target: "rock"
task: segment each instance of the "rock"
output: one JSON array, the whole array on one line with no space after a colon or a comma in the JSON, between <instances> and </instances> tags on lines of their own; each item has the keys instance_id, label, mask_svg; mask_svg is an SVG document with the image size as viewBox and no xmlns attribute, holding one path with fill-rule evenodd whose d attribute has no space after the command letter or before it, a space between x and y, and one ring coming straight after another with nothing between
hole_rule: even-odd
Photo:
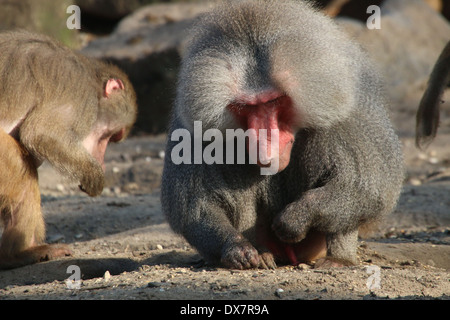
<instances>
[{"instance_id":1,"label":"rock","mask_svg":"<svg viewBox=\"0 0 450 320\"><path fill-rule=\"evenodd\" d=\"M158 133L165 132L173 103L180 60L183 49L191 34L190 30L197 16L214 6L214 2L200 3L160 4L142 7L122 20L110 36L97 39L89 43L81 52L88 55L108 60L118 65L128 73L137 92L139 108L139 115L133 133ZM368 30L365 21L369 16L366 12L367 7L361 6L368 1L346 1L339 13L341 17L335 18L368 52L386 78L388 95L394 104L407 105L416 108L424 90L433 66L442 49L450 38L450 23L429 5L421 0L377 0L375 4L381 4L381 30Z\"/></svg>"},{"instance_id":2,"label":"rock","mask_svg":"<svg viewBox=\"0 0 450 320\"><path fill-rule=\"evenodd\" d=\"M203 3L161 4L143 7L121 21L114 32L109 36L94 40L81 50L84 54L111 61L123 69L129 76L137 92L139 108L139 116L133 132L160 133L166 130L170 112L173 103L181 52L190 35L189 29L193 25L194 19L197 15L210 9L212 5Z\"/></svg>"},{"instance_id":3,"label":"rock","mask_svg":"<svg viewBox=\"0 0 450 320\"><path fill-rule=\"evenodd\" d=\"M76 3L82 10L84 12L88 13L88 14L101 19L118 20L130 14L136 10L146 5L153 3L162 2L157 0L77 0ZM166 0L163 2L170 2L174 3L179 2L185 2L185 0Z\"/></svg>"},{"instance_id":4,"label":"rock","mask_svg":"<svg viewBox=\"0 0 450 320\"><path fill-rule=\"evenodd\" d=\"M103 276L105 282L107 282L111 279L111 275L109 271L108 270L106 271L105 272Z\"/></svg>"},{"instance_id":5,"label":"rock","mask_svg":"<svg viewBox=\"0 0 450 320\"><path fill-rule=\"evenodd\" d=\"M77 0L76 3L80 7L82 11L94 16L101 18L115 20L122 18L129 14L144 3L149 1L139 0Z\"/></svg>"},{"instance_id":6,"label":"rock","mask_svg":"<svg viewBox=\"0 0 450 320\"><path fill-rule=\"evenodd\" d=\"M58 243L60 243L64 241L65 240L65 236L62 234L57 233L59 234L55 234L49 235L47 237L47 242L51 244Z\"/></svg>"},{"instance_id":7,"label":"rock","mask_svg":"<svg viewBox=\"0 0 450 320\"><path fill-rule=\"evenodd\" d=\"M147 285L148 288L158 288L164 286L164 283L160 282L149 282Z\"/></svg>"},{"instance_id":8,"label":"rock","mask_svg":"<svg viewBox=\"0 0 450 320\"><path fill-rule=\"evenodd\" d=\"M325 13L331 16L341 16L350 17L361 21L365 21L368 16L365 10L371 5L375 5L380 6L385 0L315 0L319 8L323 9ZM446 0L422 0L427 3L430 7L439 12L448 19L450 18L450 2Z\"/></svg>"},{"instance_id":9,"label":"rock","mask_svg":"<svg viewBox=\"0 0 450 320\"><path fill-rule=\"evenodd\" d=\"M132 32L141 28L146 29L171 24L175 24L184 20L189 20L193 19L203 12L210 10L213 6L213 1L209 1L208 3L204 2L190 3L166 4L157 4L144 7L138 10L131 15L122 20L115 30L118 33Z\"/></svg>"},{"instance_id":10,"label":"rock","mask_svg":"<svg viewBox=\"0 0 450 320\"><path fill-rule=\"evenodd\" d=\"M369 30L363 22L346 18L337 18L338 22L367 50L369 54L378 64L387 81L387 93L394 102L413 105L415 109L424 91L430 74L436 60L450 37L450 25L446 19L421 0L386 0L381 7L381 29Z\"/></svg>"},{"instance_id":11,"label":"rock","mask_svg":"<svg viewBox=\"0 0 450 320\"><path fill-rule=\"evenodd\" d=\"M370 5L379 5L384 1L380 0L341 0L327 1L319 0L324 8L325 13L331 16L343 16L348 17L362 21L367 19L367 15L366 10Z\"/></svg>"},{"instance_id":12,"label":"rock","mask_svg":"<svg viewBox=\"0 0 450 320\"><path fill-rule=\"evenodd\" d=\"M282 298L282 296L284 292L284 290L280 288L278 288L277 290L276 288L275 295L276 296L279 298Z\"/></svg>"}]
</instances>

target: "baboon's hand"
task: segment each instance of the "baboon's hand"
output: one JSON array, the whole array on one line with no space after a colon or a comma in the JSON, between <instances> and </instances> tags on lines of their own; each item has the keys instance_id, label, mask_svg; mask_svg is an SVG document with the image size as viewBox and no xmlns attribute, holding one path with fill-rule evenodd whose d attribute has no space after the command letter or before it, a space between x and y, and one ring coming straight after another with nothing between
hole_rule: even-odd
<instances>
[{"instance_id":1,"label":"baboon's hand","mask_svg":"<svg viewBox=\"0 0 450 320\"><path fill-rule=\"evenodd\" d=\"M254 268L258 268L260 265L260 260L258 251L252 246L250 242L242 238L241 240L228 245L223 251L221 261L226 267L233 269L241 269L239 270Z\"/></svg>"}]
</instances>

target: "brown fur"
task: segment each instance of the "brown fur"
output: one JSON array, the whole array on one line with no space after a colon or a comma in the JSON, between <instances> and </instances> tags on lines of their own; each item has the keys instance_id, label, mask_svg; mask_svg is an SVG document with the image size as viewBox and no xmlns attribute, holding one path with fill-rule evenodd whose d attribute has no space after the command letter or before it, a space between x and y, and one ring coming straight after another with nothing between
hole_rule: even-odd
<instances>
[{"instance_id":1,"label":"brown fur","mask_svg":"<svg viewBox=\"0 0 450 320\"><path fill-rule=\"evenodd\" d=\"M70 254L69 250L63 246L53 246L43 245L45 238L45 226L40 207L40 195L37 177L37 169L31 156L17 141L0 129L0 149L8 151L0 153L0 160L5 170L0 170L0 206L1 210L0 215L4 228L0 250L0 268L10 268L45 260L58 255Z\"/></svg>"},{"instance_id":2,"label":"brown fur","mask_svg":"<svg viewBox=\"0 0 450 320\"><path fill-rule=\"evenodd\" d=\"M40 194L38 184L37 168L43 160L47 160L62 173L71 178L80 182L83 191L92 196L100 194L104 184L104 174L102 166L104 151L109 140L118 141L126 137L136 117L136 100L134 90L126 75L114 66L86 57L61 45L48 37L23 31L0 33L0 80L0 147L2 151L0 158L2 165L0 169L0 209L4 230L0 246L0 268L10 268L45 260L53 257L70 253L64 246L53 246L45 245L45 228L40 205ZM106 85L110 80L119 84L112 92L106 93ZM92 150L87 150L86 141L91 142Z\"/></svg>"}]
</instances>

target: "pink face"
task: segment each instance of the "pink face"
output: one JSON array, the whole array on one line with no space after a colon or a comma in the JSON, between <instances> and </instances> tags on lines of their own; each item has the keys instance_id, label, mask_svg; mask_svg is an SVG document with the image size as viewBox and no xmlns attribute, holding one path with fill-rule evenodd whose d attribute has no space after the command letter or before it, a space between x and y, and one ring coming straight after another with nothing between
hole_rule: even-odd
<instances>
[{"instance_id":1,"label":"pink face","mask_svg":"<svg viewBox=\"0 0 450 320\"><path fill-rule=\"evenodd\" d=\"M245 129L254 129L256 132L258 143L260 149L258 155L258 164L261 166L269 166L272 159L278 159L278 172L284 170L288 165L290 160L290 156L294 140L293 122L295 121L296 116L291 98L282 92L276 91L268 91L249 96L249 95L240 97L227 107L241 126ZM278 149L272 150L271 146L272 142L270 139L272 130L278 129ZM267 139L266 143L260 143L260 129L267 129L267 138L263 137L262 139ZM264 154L266 159L259 158ZM267 159L269 159L269 164L267 164Z\"/></svg>"},{"instance_id":2,"label":"pink face","mask_svg":"<svg viewBox=\"0 0 450 320\"><path fill-rule=\"evenodd\" d=\"M108 143L111 142L118 142L122 140L125 134L125 128L119 129L121 130L113 134L108 133L108 127L104 125L103 129L96 130L89 135L83 142L84 146L93 157L97 160L105 171L104 157Z\"/></svg>"},{"instance_id":3,"label":"pink face","mask_svg":"<svg viewBox=\"0 0 450 320\"><path fill-rule=\"evenodd\" d=\"M104 157L108 143L111 142L117 142L121 141L124 137L126 132L126 128L117 128L111 127L111 123L104 123L100 122L95 124L95 127L91 131L89 135L83 140L83 145L90 154L97 160L105 171ZM120 79L109 79L105 87L104 94L104 98L109 99L114 94L118 93L124 89L124 85Z\"/></svg>"}]
</instances>

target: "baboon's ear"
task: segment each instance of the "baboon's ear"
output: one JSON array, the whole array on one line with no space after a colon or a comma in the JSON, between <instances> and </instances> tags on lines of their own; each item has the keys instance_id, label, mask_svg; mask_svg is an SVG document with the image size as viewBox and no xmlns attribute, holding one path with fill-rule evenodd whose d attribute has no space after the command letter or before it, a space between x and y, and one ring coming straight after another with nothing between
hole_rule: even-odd
<instances>
[{"instance_id":1,"label":"baboon's ear","mask_svg":"<svg viewBox=\"0 0 450 320\"><path fill-rule=\"evenodd\" d=\"M111 93L118 90L122 90L124 89L124 85L122 81L119 79L109 79L106 84L104 92L104 95L107 99L111 94Z\"/></svg>"}]
</instances>

